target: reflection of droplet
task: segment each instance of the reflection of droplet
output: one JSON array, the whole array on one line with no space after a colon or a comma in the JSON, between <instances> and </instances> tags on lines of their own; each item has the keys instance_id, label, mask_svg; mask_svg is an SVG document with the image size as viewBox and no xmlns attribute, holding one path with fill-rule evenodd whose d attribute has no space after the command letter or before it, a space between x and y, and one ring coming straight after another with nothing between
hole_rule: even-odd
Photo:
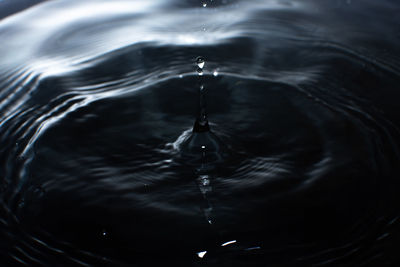
<instances>
[{"instance_id":1,"label":"reflection of droplet","mask_svg":"<svg viewBox=\"0 0 400 267\"><path fill-rule=\"evenodd\" d=\"M200 89L201 91L204 90L204 85L200 85Z\"/></svg>"},{"instance_id":2,"label":"reflection of droplet","mask_svg":"<svg viewBox=\"0 0 400 267\"><path fill-rule=\"evenodd\" d=\"M203 75L203 69L202 68L198 68L197 71L198 75L201 76Z\"/></svg>"},{"instance_id":3,"label":"reflection of droplet","mask_svg":"<svg viewBox=\"0 0 400 267\"><path fill-rule=\"evenodd\" d=\"M206 255L207 251L201 251L203 252L198 252L197 254L199 258L202 258Z\"/></svg>"},{"instance_id":4,"label":"reflection of droplet","mask_svg":"<svg viewBox=\"0 0 400 267\"><path fill-rule=\"evenodd\" d=\"M197 56L196 62L197 66L201 69L203 69L205 64L205 59L203 57L199 56L198 58Z\"/></svg>"}]
</instances>

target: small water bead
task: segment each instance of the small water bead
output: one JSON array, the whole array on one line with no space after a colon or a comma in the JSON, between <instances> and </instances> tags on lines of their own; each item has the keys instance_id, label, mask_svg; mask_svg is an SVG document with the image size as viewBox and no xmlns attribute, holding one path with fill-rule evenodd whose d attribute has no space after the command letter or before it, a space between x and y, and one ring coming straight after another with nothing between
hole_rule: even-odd
<instances>
[{"instance_id":1,"label":"small water bead","mask_svg":"<svg viewBox=\"0 0 400 267\"><path fill-rule=\"evenodd\" d=\"M198 252L197 254L199 258L202 258L206 255L207 251L201 251L203 252Z\"/></svg>"},{"instance_id":2,"label":"small water bead","mask_svg":"<svg viewBox=\"0 0 400 267\"><path fill-rule=\"evenodd\" d=\"M203 6L204 8L207 7L207 3L203 3Z\"/></svg>"},{"instance_id":3,"label":"small water bead","mask_svg":"<svg viewBox=\"0 0 400 267\"><path fill-rule=\"evenodd\" d=\"M205 60L204 57L199 56L199 57L196 58L196 62L197 66L201 69L203 69L205 64Z\"/></svg>"},{"instance_id":4,"label":"small water bead","mask_svg":"<svg viewBox=\"0 0 400 267\"><path fill-rule=\"evenodd\" d=\"M218 72L216 69L213 73L213 76L216 77L217 77L219 73Z\"/></svg>"},{"instance_id":5,"label":"small water bead","mask_svg":"<svg viewBox=\"0 0 400 267\"><path fill-rule=\"evenodd\" d=\"M105 237L109 234L108 233L104 228L101 232L101 234L104 238Z\"/></svg>"}]
</instances>

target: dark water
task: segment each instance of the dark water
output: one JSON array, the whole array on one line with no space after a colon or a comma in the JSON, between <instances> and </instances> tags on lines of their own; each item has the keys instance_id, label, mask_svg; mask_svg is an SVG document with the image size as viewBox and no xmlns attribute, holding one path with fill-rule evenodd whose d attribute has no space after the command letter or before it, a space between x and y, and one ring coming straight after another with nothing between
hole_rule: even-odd
<instances>
[{"instance_id":1,"label":"dark water","mask_svg":"<svg viewBox=\"0 0 400 267\"><path fill-rule=\"evenodd\" d=\"M59 0L42 3L0 20L0 266L399 266L400 224L399 104L400 94L400 2L393 0L340 0L180 1L176 0L128 1L77 1ZM200 126L202 113L208 115L209 128ZM196 59L200 55L206 64L197 72Z\"/></svg>"}]
</instances>

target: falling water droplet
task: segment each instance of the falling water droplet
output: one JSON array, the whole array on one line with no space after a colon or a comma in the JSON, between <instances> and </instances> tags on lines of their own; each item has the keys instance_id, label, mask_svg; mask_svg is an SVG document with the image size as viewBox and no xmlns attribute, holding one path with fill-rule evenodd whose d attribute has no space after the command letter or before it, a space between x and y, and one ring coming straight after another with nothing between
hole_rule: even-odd
<instances>
[{"instance_id":1,"label":"falling water droplet","mask_svg":"<svg viewBox=\"0 0 400 267\"><path fill-rule=\"evenodd\" d=\"M107 232L104 228L101 233L102 236L105 237L109 234Z\"/></svg>"},{"instance_id":2,"label":"falling water droplet","mask_svg":"<svg viewBox=\"0 0 400 267\"><path fill-rule=\"evenodd\" d=\"M218 72L216 69L213 73L213 76L216 77L217 77L219 73Z\"/></svg>"},{"instance_id":3,"label":"falling water droplet","mask_svg":"<svg viewBox=\"0 0 400 267\"><path fill-rule=\"evenodd\" d=\"M196 58L196 62L197 66L201 69L203 69L205 64L205 60L204 57L199 56L199 57Z\"/></svg>"},{"instance_id":4,"label":"falling water droplet","mask_svg":"<svg viewBox=\"0 0 400 267\"><path fill-rule=\"evenodd\" d=\"M203 6L204 8L207 7L207 3L203 3Z\"/></svg>"}]
</instances>

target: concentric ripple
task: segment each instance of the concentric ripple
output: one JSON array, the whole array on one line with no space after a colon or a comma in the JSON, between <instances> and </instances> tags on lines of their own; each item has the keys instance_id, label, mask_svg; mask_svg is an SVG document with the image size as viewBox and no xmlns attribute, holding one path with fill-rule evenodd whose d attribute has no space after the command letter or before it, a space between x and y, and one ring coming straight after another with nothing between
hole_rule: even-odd
<instances>
[{"instance_id":1,"label":"concentric ripple","mask_svg":"<svg viewBox=\"0 0 400 267\"><path fill-rule=\"evenodd\" d=\"M400 73L397 26L400 22L388 18L400 5L386 1L370 3L366 1L272 1L76 1L59 0L44 2L0 21L0 179L0 262L8 266L157 266L164 263L173 266L395 266L399 261L396 248L399 243L399 116L397 98ZM193 138L192 129L198 107L198 88L204 89L211 132ZM206 61L200 77L196 71L196 58L201 55Z\"/></svg>"}]
</instances>

